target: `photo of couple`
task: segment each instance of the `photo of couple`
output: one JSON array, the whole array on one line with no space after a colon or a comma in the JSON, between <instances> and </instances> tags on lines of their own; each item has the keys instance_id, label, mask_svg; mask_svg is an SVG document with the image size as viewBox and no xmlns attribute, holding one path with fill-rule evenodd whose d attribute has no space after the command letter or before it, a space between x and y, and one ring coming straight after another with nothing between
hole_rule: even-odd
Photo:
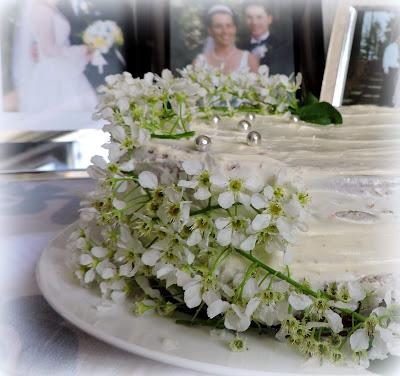
<instances>
[{"instance_id":1,"label":"photo of couple","mask_svg":"<svg viewBox=\"0 0 400 376\"><path fill-rule=\"evenodd\" d=\"M126 9L121 1L119 7L113 7L108 1L70 0L25 0L15 2L14 13L14 23L10 23L12 37L10 45L2 47L8 49L6 56L9 61L2 65L10 67L3 90L3 107L5 111L37 112L49 110L54 111L92 111L97 102L96 90L102 84L107 75L119 73L126 69L126 57L123 40L127 37L124 26L128 22Z\"/></svg>"},{"instance_id":2,"label":"photo of couple","mask_svg":"<svg viewBox=\"0 0 400 376\"><path fill-rule=\"evenodd\" d=\"M278 2L261 0L247 0L249 1L211 2L193 2L193 7L186 7L187 2L174 1L172 5L171 18L171 69L181 68L190 63L212 69L218 69L225 73L234 73L246 68L255 73L261 65L267 65L270 74L283 74L290 75L294 70L291 7L284 9Z\"/></svg>"}]
</instances>

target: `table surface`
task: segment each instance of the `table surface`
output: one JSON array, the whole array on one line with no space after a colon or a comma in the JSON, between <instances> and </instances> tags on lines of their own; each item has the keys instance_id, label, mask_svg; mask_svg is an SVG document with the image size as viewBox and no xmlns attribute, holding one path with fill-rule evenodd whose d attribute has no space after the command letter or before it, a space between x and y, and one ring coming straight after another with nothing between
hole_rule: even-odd
<instances>
[{"instance_id":1,"label":"table surface","mask_svg":"<svg viewBox=\"0 0 400 376\"><path fill-rule=\"evenodd\" d=\"M160 363L131 354L108 345L86 334L67 322L49 306L39 291L35 278L35 265L42 251L50 240L67 226L77 220L80 199L93 187L93 182L88 179L54 179L30 181L0 181L0 250L2 258L0 266L0 375L66 375L70 376L94 375L98 376L107 375L119 376L128 375L136 376L165 375L199 376L204 374Z\"/></svg>"}]
</instances>

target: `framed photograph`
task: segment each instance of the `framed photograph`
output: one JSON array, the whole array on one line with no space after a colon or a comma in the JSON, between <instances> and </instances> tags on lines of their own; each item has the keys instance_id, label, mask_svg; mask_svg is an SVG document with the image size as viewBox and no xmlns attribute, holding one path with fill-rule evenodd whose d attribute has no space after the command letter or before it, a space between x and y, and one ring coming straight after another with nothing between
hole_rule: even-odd
<instances>
[{"instance_id":1,"label":"framed photograph","mask_svg":"<svg viewBox=\"0 0 400 376\"><path fill-rule=\"evenodd\" d=\"M285 7L281 1L247 1L233 0L223 2L219 1L171 0L170 34L171 38L171 67L174 71L191 63L201 64L215 68L221 68L232 74L245 66L253 70L260 65L267 65L271 74L281 73L289 75L295 70L293 50L293 7Z\"/></svg>"},{"instance_id":2,"label":"framed photograph","mask_svg":"<svg viewBox=\"0 0 400 376\"><path fill-rule=\"evenodd\" d=\"M319 0L306 0L302 1L284 0L170 0L170 36L169 40L170 66L173 71L184 67L188 64L199 64L215 68L221 68L228 73L232 73L244 67L254 71L261 65L268 66L270 75L279 74L289 75L300 71L303 75L305 88L319 96L324 66L324 56L321 3Z\"/></svg>"},{"instance_id":3,"label":"framed photograph","mask_svg":"<svg viewBox=\"0 0 400 376\"><path fill-rule=\"evenodd\" d=\"M1 130L55 131L72 130L85 128L100 127L90 118L97 103L97 90L104 82L106 75L120 73L131 68L133 56L127 52L131 50L134 6L131 0L118 0L118 6L106 0L5 0L1 6L1 91L0 102Z\"/></svg>"},{"instance_id":4,"label":"framed photograph","mask_svg":"<svg viewBox=\"0 0 400 376\"><path fill-rule=\"evenodd\" d=\"M339 4L333 25L321 93L321 99L330 102L335 106L364 104L393 107L400 107L400 3L396 0L383 0L378 2L373 0L342 0Z\"/></svg>"}]
</instances>

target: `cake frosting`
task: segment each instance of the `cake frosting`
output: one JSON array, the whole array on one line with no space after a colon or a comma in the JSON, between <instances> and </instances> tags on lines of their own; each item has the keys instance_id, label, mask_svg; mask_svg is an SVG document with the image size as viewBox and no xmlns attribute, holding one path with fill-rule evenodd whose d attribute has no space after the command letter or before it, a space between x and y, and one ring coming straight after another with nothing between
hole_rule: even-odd
<instances>
[{"instance_id":1,"label":"cake frosting","mask_svg":"<svg viewBox=\"0 0 400 376\"><path fill-rule=\"evenodd\" d=\"M317 357L335 362L353 360L366 368L371 360L400 354L399 276L400 256L397 246L400 223L400 129L400 112L391 109L365 106L341 108L341 113L312 96L300 104L296 96L302 77L271 76L263 68L256 74L245 72L233 77L188 66L177 79L167 70L160 77L149 73L142 79L134 79L127 73L108 78L96 115L106 121L104 130L110 133L110 142L103 146L109 150L109 162L95 155L87 172L97 181L97 187L83 204L78 230L72 234L68 246L72 253L71 263L75 275L83 286L98 289L103 296L119 303L131 299L138 315L151 311L163 315L178 311L190 317L185 323L224 327L237 333L228 346L237 352L247 348L239 334L252 326L273 328L279 340L285 340L307 357ZM244 116L251 121L243 124Z\"/></svg>"},{"instance_id":2,"label":"cake frosting","mask_svg":"<svg viewBox=\"0 0 400 376\"><path fill-rule=\"evenodd\" d=\"M207 154L195 151L192 140L153 140L150 145L140 152L140 159L163 166L181 165L183 160L213 158L221 169L228 171L236 170L240 176L261 175L266 178L276 175L280 170L285 169L300 177L312 198L307 232L300 234L296 245L291 245L291 271L297 276L319 281L344 280L353 280L365 277L394 273L400 271L400 252L397 245L400 231L400 131L400 112L391 109L365 106L354 106L341 109L344 121L343 125L322 127L300 122L293 122L290 118L279 116L257 116L252 123L252 130L258 131L262 137L262 145L255 147L246 145L245 133L238 130L237 123L244 117L225 118L216 126L211 126L208 122L196 121L192 128L198 134L208 135L213 142ZM276 255L271 261L275 266L282 263L281 256Z\"/></svg>"}]
</instances>

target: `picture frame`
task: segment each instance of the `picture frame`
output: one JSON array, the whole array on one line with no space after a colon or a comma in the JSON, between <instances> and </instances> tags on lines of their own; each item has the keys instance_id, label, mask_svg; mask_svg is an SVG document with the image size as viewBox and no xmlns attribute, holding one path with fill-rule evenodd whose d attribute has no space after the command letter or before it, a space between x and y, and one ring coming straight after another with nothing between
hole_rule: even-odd
<instances>
[{"instance_id":1,"label":"picture frame","mask_svg":"<svg viewBox=\"0 0 400 376\"><path fill-rule=\"evenodd\" d=\"M396 0L380 0L379 2L375 0L340 0L337 9L333 25L327 54L326 65L322 82L320 100L328 102L337 107L342 106L348 76L348 72L357 22L358 15L362 11L383 11L388 10L396 13L400 11L400 3Z\"/></svg>"},{"instance_id":2,"label":"picture frame","mask_svg":"<svg viewBox=\"0 0 400 376\"><path fill-rule=\"evenodd\" d=\"M273 13L275 18L272 26L279 26L274 33L284 36L290 40L290 57L293 61L292 70L283 72L271 72L287 74L301 72L303 77L302 94L309 93L319 96L325 64L322 13L322 0L305 0L301 1L291 0L274 1L266 1ZM243 40L249 33L244 24L243 9L244 0L235 0L223 1L213 0L193 1L196 5L197 11L203 11L203 17L193 17L193 12L188 7L189 3L178 0L169 0L169 12L170 16L167 49L170 53L169 66L174 72L178 68L182 68L184 64L176 63L179 59L186 64L191 63L201 51L204 38L207 33L207 28L202 25L201 32L193 33L192 26L199 28L199 23L204 23L204 11L217 4L224 4L230 6L238 16L237 39L237 47L243 47ZM182 50L187 49L184 38L176 37L176 30L182 27L181 23L182 15L190 19L186 21L191 27L183 33L186 38L195 40L194 44L199 45L192 51L188 51L189 58L181 56L177 59L176 54L182 55ZM174 16L178 10L179 17Z\"/></svg>"},{"instance_id":3,"label":"picture frame","mask_svg":"<svg viewBox=\"0 0 400 376\"><path fill-rule=\"evenodd\" d=\"M66 111L51 108L38 111L20 111L18 106L8 105L7 99L7 93L14 91L12 74L13 62L16 58L14 54L14 45L18 28L21 28L24 1L12 0L5 0L0 6L0 17L1 21L0 56L0 137L3 142L47 140L66 133L84 129L98 129L102 128L102 122L91 119L94 109ZM104 66L104 72L108 74L121 73L126 70L134 72L140 68L133 57L133 53L137 48L137 37L134 22L135 18L140 18L140 14L136 14L138 0L124 0L121 4L121 10L113 9L106 0L87 0L79 4L87 3L91 8L93 18L91 18L81 10L82 17L86 21L85 28L97 20L115 20L117 25L121 27L125 37L124 44L111 58L105 57L108 64ZM71 39L83 38L82 30L76 28L78 23L71 23ZM113 65L116 60L121 61L121 69L112 69ZM94 93L102 82L98 81L92 85ZM64 9L60 11L69 22L73 22L63 13ZM64 5L72 2L65 0L59 3ZM70 44L83 43L72 39ZM85 75L89 74L85 71Z\"/></svg>"}]
</instances>

